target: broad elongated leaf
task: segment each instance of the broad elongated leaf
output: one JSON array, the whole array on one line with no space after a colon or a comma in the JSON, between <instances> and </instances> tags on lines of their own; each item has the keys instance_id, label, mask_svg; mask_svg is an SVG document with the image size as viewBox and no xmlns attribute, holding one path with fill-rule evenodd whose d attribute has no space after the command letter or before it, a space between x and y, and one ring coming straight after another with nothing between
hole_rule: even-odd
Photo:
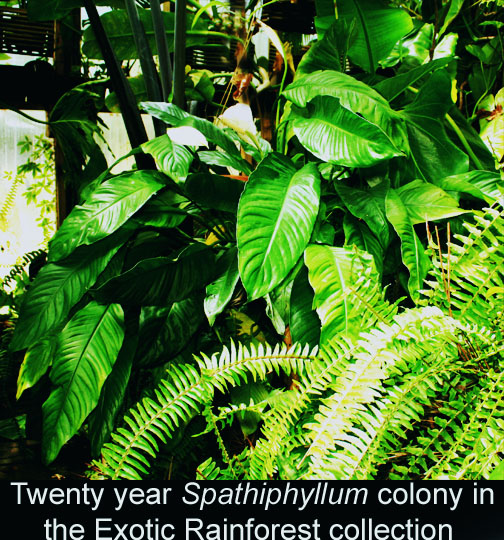
<instances>
[{"instance_id":1,"label":"broad elongated leaf","mask_svg":"<svg viewBox=\"0 0 504 540\"><path fill-rule=\"evenodd\" d=\"M451 58L441 58L420 66L419 66L404 73L401 73L393 77L389 77L374 85L374 89L391 102L408 89L409 86L414 86L416 82L432 72L447 66L453 59Z\"/></svg>"},{"instance_id":2,"label":"broad elongated leaf","mask_svg":"<svg viewBox=\"0 0 504 540\"><path fill-rule=\"evenodd\" d=\"M355 38L355 22L353 21L349 24L343 20L339 19L334 22L321 39L311 45L309 50L304 55L298 65L295 78L320 70L335 70L341 72L345 70L346 66L346 59L349 48Z\"/></svg>"},{"instance_id":3,"label":"broad elongated leaf","mask_svg":"<svg viewBox=\"0 0 504 540\"><path fill-rule=\"evenodd\" d=\"M291 292L289 325L292 341L297 343L308 344L312 347L318 346L320 338L321 326L319 317L313 307L314 297L314 292L308 280L308 270L304 265L299 271L294 281Z\"/></svg>"},{"instance_id":4,"label":"broad elongated leaf","mask_svg":"<svg viewBox=\"0 0 504 540\"><path fill-rule=\"evenodd\" d=\"M84 244L89 245L101 240L115 231L143 206L148 199L165 185L162 175L155 171L137 171L114 177L100 185L83 205L79 205L74 208L51 241L49 249L49 261L53 262L62 259L72 253L76 247Z\"/></svg>"},{"instance_id":5,"label":"broad elongated leaf","mask_svg":"<svg viewBox=\"0 0 504 540\"><path fill-rule=\"evenodd\" d=\"M34 386L47 371L51 365L56 344L57 338L56 331L44 337L39 341L30 347L26 353L20 369L18 378L16 399L19 399L25 390Z\"/></svg>"},{"instance_id":6,"label":"broad elongated leaf","mask_svg":"<svg viewBox=\"0 0 504 540\"><path fill-rule=\"evenodd\" d=\"M338 9L338 17L344 20L349 24L354 20L356 21L356 37L349 51L349 56L352 61L367 71L374 72L378 66L379 61L387 57L398 40L410 32L414 28L411 18L405 10L390 8L378 0L339 0L337 5Z\"/></svg>"},{"instance_id":7,"label":"broad elongated leaf","mask_svg":"<svg viewBox=\"0 0 504 540\"><path fill-rule=\"evenodd\" d=\"M19 320L10 346L12 350L21 350L29 347L45 336L54 328L65 321L71 308L77 303L96 281L98 277L118 250L130 235L129 231L121 230L92 246L81 246L71 255L65 259L56 263L50 263L42 268L24 298L20 310Z\"/></svg>"},{"instance_id":8,"label":"broad elongated leaf","mask_svg":"<svg viewBox=\"0 0 504 540\"><path fill-rule=\"evenodd\" d=\"M327 96L317 96L303 109L293 107L290 117L294 132L301 144L316 156L325 161L340 165L352 167L367 167L382 161L402 154L380 128L342 106L338 98Z\"/></svg>"},{"instance_id":9,"label":"broad elongated leaf","mask_svg":"<svg viewBox=\"0 0 504 540\"><path fill-rule=\"evenodd\" d=\"M288 157L273 152L265 158L250 177L241 196L238 211L237 236L239 267L241 279L250 300L260 297L269 292L284 279L302 254L309 240L318 212L320 193L320 178L316 166L310 162L297 172Z\"/></svg>"},{"instance_id":10,"label":"broad elongated leaf","mask_svg":"<svg viewBox=\"0 0 504 540\"><path fill-rule=\"evenodd\" d=\"M76 313L65 327L59 337L58 347L50 374L53 389L43 406L43 434L42 449L44 461L48 463L54 460L63 445L75 434L89 414L97 404L102 386L111 371L120 349L124 337L123 312L119 305L102 305L92 302Z\"/></svg>"},{"instance_id":11,"label":"broad elongated leaf","mask_svg":"<svg viewBox=\"0 0 504 540\"><path fill-rule=\"evenodd\" d=\"M407 148L405 129L400 115L391 109L387 101L374 89L362 82L346 74L335 71L326 70L313 73L300 78L288 86L284 92L284 96L299 107L303 107L316 96L331 96L339 99L342 106L353 112L361 115L370 122L380 127L398 148Z\"/></svg>"},{"instance_id":12,"label":"broad elongated leaf","mask_svg":"<svg viewBox=\"0 0 504 540\"><path fill-rule=\"evenodd\" d=\"M411 153L417 173L426 181L432 181L436 177L449 176L467 172L469 165L469 160L467 155L453 144L447 136L442 121L424 116L407 115L407 126Z\"/></svg>"},{"instance_id":13,"label":"broad elongated leaf","mask_svg":"<svg viewBox=\"0 0 504 540\"><path fill-rule=\"evenodd\" d=\"M454 144L448 137L441 121L447 111L452 107L451 94L451 81L444 69L433 73L427 82L423 86L413 102L406 107L403 113L407 124L412 160L418 173L424 180L429 181L436 177L448 176L468 171L469 163L468 156Z\"/></svg>"},{"instance_id":14,"label":"broad elongated leaf","mask_svg":"<svg viewBox=\"0 0 504 540\"><path fill-rule=\"evenodd\" d=\"M169 308L146 307L142 310L139 345L137 355L138 365L145 366L166 363L184 349L204 319L202 296L198 293L197 295L172 304Z\"/></svg>"},{"instance_id":15,"label":"broad elongated leaf","mask_svg":"<svg viewBox=\"0 0 504 540\"><path fill-rule=\"evenodd\" d=\"M225 308L231 299L235 288L239 280L238 262L237 251L234 247L227 250L219 262L219 265L223 270L222 274L213 282L206 287L206 296L204 302L204 310L209 322L212 327L216 318Z\"/></svg>"},{"instance_id":16,"label":"broad elongated leaf","mask_svg":"<svg viewBox=\"0 0 504 540\"><path fill-rule=\"evenodd\" d=\"M242 181L222 176L204 173L197 173L189 176L184 186L186 192L188 197L195 202L205 207L228 212L236 213L240 197L245 185Z\"/></svg>"},{"instance_id":17,"label":"broad elongated leaf","mask_svg":"<svg viewBox=\"0 0 504 540\"><path fill-rule=\"evenodd\" d=\"M383 273L384 254L385 252L384 248L380 241L367 225L362 221L349 214L345 214L343 225L345 236L345 246L354 246L373 255L375 265L379 274Z\"/></svg>"},{"instance_id":18,"label":"broad elongated leaf","mask_svg":"<svg viewBox=\"0 0 504 540\"><path fill-rule=\"evenodd\" d=\"M187 212L180 207L181 203L188 202L185 198L169 190L167 190L152 197L135 216L135 220L145 225L154 227L169 228L176 227L182 223L187 216Z\"/></svg>"},{"instance_id":19,"label":"broad elongated leaf","mask_svg":"<svg viewBox=\"0 0 504 540\"><path fill-rule=\"evenodd\" d=\"M138 324L131 324L131 318L125 312L125 333L123 343L110 373L103 385L98 403L90 415L88 422L89 435L91 443L91 448L93 455L98 455L103 445L109 438L111 433L115 426L115 419L121 408L130 377L133 362L139 338L138 331Z\"/></svg>"},{"instance_id":20,"label":"broad elongated leaf","mask_svg":"<svg viewBox=\"0 0 504 540\"><path fill-rule=\"evenodd\" d=\"M368 190L364 190L348 186L341 182L336 182L335 185L338 193L348 209L356 218L364 220L381 244L384 250L388 247L390 240L390 230L389 223L386 216L385 203L386 196L389 189L389 184L388 180L384 180L378 185Z\"/></svg>"},{"instance_id":21,"label":"broad elongated leaf","mask_svg":"<svg viewBox=\"0 0 504 540\"><path fill-rule=\"evenodd\" d=\"M443 178L435 179L434 183L446 191L455 191L464 192L478 198L483 198L490 204L496 201L503 202L503 194L501 190L502 181L499 173L483 170L476 170L461 174Z\"/></svg>"},{"instance_id":22,"label":"broad elongated leaf","mask_svg":"<svg viewBox=\"0 0 504 540\"><path fill-rule=\"evenodd\" d=\"M207 120L192 115L184 111L175 105L170 103L143 102L141 105L146 112L170 125L177 127L185 126L194 128L200 132L209 141L217 145L238 162L245 162L242 158L239 150L236 146L233 138L224 131Z\"/></svg>"},{"instance_id":23,"label":"broad elongated leaf","mask_svg":"<svg viewBox=\"0 0 504 540\"><path fill-rule=\"evenodd\" d=\"M363 302L358 290L362 283L371 289L379 284L379 278L374 265L372 255L352 249L317 245L309 245L305 252L305 263L309 271L309 281L315 293L314 304L322 325L320 343L324 344L337 335L343 335L354 340L366 325L366 320L373 319L373 314L369 302Z\"/></svg>"},{"instance_id":24,"label":"broad elongated leaf","mask_svg":"<svg viewBox=\"0 0 504 540\"><path fill-rule=\"evenodd\" d=\"M119 9L104 13L100 17L106 33L119 60L130 60L138 58L138 54L133 37L133 33L126 10ZM188 16L186 47L206 43L206 37L203 33L207 25L200 19L191 30L191 17ZM102 52L91 28L87 28L83 34L83 53L89 58L102 59ZM151 14L149 10L138 8L139 17L145 29L151 50L156 50L156 43ZM172 53L174 49L174 27L175 13L162 12L168 47Z\"/></svg>"},{"instance_id":25,"label":"broad elongated leaf","mask_svg":"<svg viewBox=\"0 0 504 540\"><path fill-rule=\"evenodd\" d=\"M202 161L208 165L213 165L221 167L231 168L239 172L249 174L251 170L250 165L244 160L233 155L223 153L217 150L215 151L202 151L198 152L198 156Z\"/></svg>"},{"instance_id":26,"label":"broad elongated leaf","mask_svg":"<svg viewBox=\"0 0 504 540\"><path fill-rule=\"evenodd\" d=\"M117 277L111 279L93 293L97 300L105 302L114 302L132 306L159 306L166 307L187 297L190 293L203 287L214 276L214 257L212 252L207 246L200 244L193 244L187 248L175 259L168 257L149 258L141 261L131 269Z\"/></svg>"},{"instance_id":27,"label":"broad elongated leaf","mask_svg":"<svg viewBox=\"0 0 504 540\"><path fill-rule=\"evenodd\" d=\"M413 225L420 223L447 218L469 212L458 207L458 202L439 187L419 180L416 180L403 186L397 190L397 194L401 197L402 203L406 209L410 220Z\"/></svg>"},{"instance_id":28,"label":"broad elongated leaf","mask_svg":"<svg viewBox=\"0 0 504 540\"><path fill-rule=\"evenodd\" d=\"M194 157L193 153L185 146L173 142L167 133L151 140L141 145L143 151L153 156L160 170L172 178L175 182L180 182L186 179L189 169Z\"/></svg>"},{"instance_id":29,"label":"broad elongated leaf","mask_svg":"<svg viewBox=\"0 0 504 540\"><path fill-rule=\"evenodd\" d=\"M407 210L402 201L400 195L392 189L387 193L386 204L387 217L399 236L401 241L401 250L403 262L409 271L408 289L412 299L416 302L419 298L419 292L423 287L423 283L428 271L430 262L424 247L421 243L415 231Z\"/></svg>"}]
</instances>

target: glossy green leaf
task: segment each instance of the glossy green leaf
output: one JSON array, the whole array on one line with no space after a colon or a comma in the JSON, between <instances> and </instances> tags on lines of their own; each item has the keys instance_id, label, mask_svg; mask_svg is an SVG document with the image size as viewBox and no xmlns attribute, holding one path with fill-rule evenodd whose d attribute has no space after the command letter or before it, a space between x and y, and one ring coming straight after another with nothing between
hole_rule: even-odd
<instances>
[{"instance_id":1,"label":"glossy green leaf","mask_svg":"<svg viewBox=\"0 0 504 540\"><path fill-rule=\"evenodd\" d=\"M60 260L69 255L80 245L90 245L108 236L124 224L135 212L139 210L152 195L165 186L164 176L155 171L136 171L111 178L100 185L83 205L75 206L51 241L49 248L49 261L52 262Z\"/></svg>"},{"instance_id":2,"label":"glossy green leaf","mask_svg":"<svg viewBox=\"0 0 504 540\"><path fill-rule=\"evenodd\" d=\"M386 209L387 217L397 233L401 241L401 250L403 263L408 268L409 272L408 289L411 297L416 303L419 299L419 292L423 287L430 263L429 259L425 252L425 248L420 241L415 231L407 210L402 201L400 196L395 190L391 189L387 194L386 203Z\"/></svg>"},{"instance_id":3,"label":"glossy green leaf","mask_svg":"<svg viewBox=\"0 0 504 540\"><path fill-rule=\"evenodd\" d=\"M307 267L303 265L299 271L294 281L291 292L289 325L292 341L297 343L308 344L312 347L318 346L320 338L321 326L319 317L313 306L314 298L314 292L308 280L308 271Z\"/></svg>"},{"instance_id":4,"label":"glossy green leaf","mask_svg":"<svg viewBox=\"0 0 504 540\"><path fill-rule=\"evenodd\" d=\"M57 334L53 332L45 336L29 348L26 353L20 368L17 384L17 388L16 399L19 399L25 390L34 386L47 371L52 364L53 356L55 350L57 338Z\"/></svg>"},{"instance_id":5,"label":"glossy green leaf","mask_svg":"<svg viewBox=\"0 0 504 540\"><path fill-rule=\"evenodd\" d=\"M227 212L236 213L239 200L245 186L244 182L235 179L207 173L197 173L189 176L184 185L185 190L189 199L204 207Z\"/></svg>"},{"instance_id":6,"label":"glossy green leaf","mask_svg":"<svg viewBox=\"0 0 504 540\"><path fill-rule=\"evenodd\" d=\"M51 393L43 405L43 429L42 450L44 461L49 464L55 459L61 448L77 431L98 402L101 389L115 362L124 337L123 312L119 305L102 305L92 302L73 316L61 333L50 376L53 388Z\"/></svg>"},{"instance_id":7,"label":"glossy green leaf","mask_svg":"<svg viewBox=\"0 0 504 540\"><path fill-rule=\"evenodd\" d=\"M135 220L146 226L165 228L171 228L176 227L182 223L187 216L187 212L181 208L181 203L189 202L185 198L170 190L166 190L152 197L135 216Z\"/></svg>"},{"instance_id":8,"label":"glossy green leaf","mask_svg":"<svg viewBox=\"0 0 504 540\"><path fill-rule=\"evenodd\" d=\"M83 296L96 281L98 277L112 258L129 236L130 232L121 230L92 246L81 246L71 255L65 259L56 263L49 263L42 268L23 299L15 332L10 346L12 350L21 350L29 347L48 334L54 328L65 321L71 309Z\"/></svg>"},{"instance_id":9,"label":"glossy green leaf","mask_svg":"<svg viewBox=\"0 0 504 540\"><path fill-rule=\"evenodd\" d=\"M88 421L88 429L92 454L98 456L103 445L109 438L111 433L116 426L115 420L123 404L128 383L130 379L131 371L139 337L138 332L134 332L130 326L136 326L127 323L127 314L125 314L125 321L126 329L123 342L115 363L101 390L100 397L97 405L90 415Z\"/></svg>"},{"instance_id":10,"label":"glossy green leaf","mask_svg":"<svg viewBox=\"0 0 504 540\"><path fill-rule=\"evenodd\" d=\"M469 212L459 208L457 200L450 196L438 186L418 180L415 180L404 185L396 191L408 213L409 219L413 225L420 223L452 217Z\"/></svg>"},{"instance_id":11,"label":"glossy green leaf","mask_svg":"<svg viewBox=\"0 0 504 540\"><path fill-rule=\"evenodd\" d=\"M139 332L140 336L137 357L137 364L144 367L166 363L174 357L184 349L201 324L204 318L202 296L198 294L172 304L169 308L147 307L142 309Z\"/></svg>"},{"instance_id":12,"label":"glossy green leaf","mask_svg":"<svg viewBox=\"0 0 504 540\"><path fill-rule=\"evenodd\" d=\"M187 248L175 259L168 257L149 258L141 261L131 269L117 277L111 279L93 293L96 299L103 302L114 302L132 306L157 306L166 307L189 296L189 294L203 287L214 277L214 256L212 251L206 246L202 244L192 244Z\"/></svg>"},{"instance_id":13,"label":"glossy green leaf","mask_svg":"<svg viewBox=\"0 0 504 540\"><path fill-rule=\"evenodd\" d=\"M144 152L153 156L159 169L164 173L177 182L181 182L186 179L189 169L194 157L193 152L185 146L172 142L168 134L153 138L140 146Z\"/></svg>"},{"instance_id":14,"label":"glossy green leaf","mask_svg":"<svg viewBox=\"0 0 504 540\"><path fill-rule=\"evenodd\" d=\"M370 253L373 257L376 268L379 274L383 274L383 267L385 251L383 245L377 237L365 223L350 214L345 214L343 224L343 228L345 235L345 246L354 246L363 251Z\"/></svg>"},{"instance_id":15,"label":"glossy green leaf","mask_svg":"<svg viewBox=\"0 0 504 540\"><path fill-rule=\"evenodd\" d=\"M400 148L407 148L405 129L402 125L403 121L398 113L391 109L387 101L374 89L362 82L349 75L335 71L326 70L312 73L297 79L286 88L283 95L299 107L304 107L317 96L328 96L339 98L341 105L349 110L362 116L371 123L375 124Z\"/></svg>"},{"instance_id":16,"label":"glossy green leaf","mask_svg":"<svg viewBox=\"0 0 504 540\"><path fill-rule=\"evenodd\" d=\"M430 181L434 178L459 174L467 171L469 167L469 160L467 154L461 150L448 138L441 119L452 106L451 95L451 79L443 69L433 73L417 94L414 101L406 107L403 114L407 124L412 161L418 174L426 181Z\"/></svg>"},{"instance_id":17,"label":"glossy green leaf","mask_svg":"<svg viewBox=\"0 0 504 540\"><path fill-rule=\"evenodd\" d=\"M378 284L379 278L373 263L373 257L367 253L348 248L332 247L320 245L309 245L305 252L305 263L309 271L309 281L315 293L313 304L321 321L321 332L320 343L324 344L337 335L343 335L354 340L363 328L364 314L364 306L355 293L359 279L366 275L374 282Z\"/></svg>"},{"instance_id":18,"label":"glossy green leaf","mask_svg":"<svg viewBox=\"0 0 504 540\"><path fill-rule=\"evenodd\" d=\"M320 193L320 178L316 166L311 162L297 172L289 158L277 153L272 153L265 158L250 177L241 196L238 211L237 236L239 267L241 279L250 300L263 296L270 291L284 279L302 254L310 238L318 212Z\"/></svg>"},{"instance_id":19,"label":"glossy green leaf","mask_svg":"<svg viewBox=\"0 0 504 540\"><path fill-rule=\"evenodd\" d=\"M134 41L132 28L126 10L118 9L103 14L100 18L106 33L119 60L130 60L138 58L138 53ZM201 18L191 30L192 17L188 16L186 47L206 43L206 36L202 33L207 27ZM83 34L83 54L89 58L102 59L102 53L91 27L87 27ZM151 50L156 50L156 43L151 14L150 10L139 9L138 14L143 26L144 26ZM169 50L173 53L174 45L174 24L175 16L174 12L162 12Z\"/></svg>"},{"instance_id":20,"label":"glossy green leaf","mask_svg":"<svg viewBox=\"0 0 504 540\"><path fill-rule=\"evenodd\" d=\"M459 191L468 193L478 198L483 198L490 204L496 201L502 202L504 199L502 191L502 181L499 173L490 171L476 170L461 174L434 180L434 183L446 191Z\"/></svg>"},{"instance_id":21,"label":"glossy green leaf","mask_svg":"<svg viewBox=\"0 0 504 540\"><path fill-rule=\"evenodd\" d=\"M328 96L317 96L303 109L293 107L290 117L294 132L301 144L318 158L336 164L351 167L367 167L392 157L402 155L401 151L396 148L384 132L376 125L355 114L341 105L339 99Z\"/></svg>"},{"instance_id":22,"label":"glossy green leaf","mask_svg":"<svg viewBox=\"0 0 504 540\"><path fill-rule=\"evenodd\" d=\"M388 180L384 180L375 187L365 190L348 186L342 182L337 182L334 184L337 191L348 210L357 218L365 221L368 226L382 245L383 249L387 248L390 242L390 230L389 223L386 216L385 203L386 196L389 189L389 184Z\"/></svg>"},{"instance_id":23,"label":"glossy green leaf","mask_svg":"<svg viewBox=\"0 0 504 540\"><path fill-rule=\"evenodd\" d=\"M349 48L356 36L355 31L355 20L349 24L345 21L340 19L334 22L321 39L311 45L308 51L304 54L297 67L295 78L320 70L334 70L342 72L346 69L346 59Z\"/></svg>"},{"instance_id":24,"label":"glossy green leaf","mask_svg":"<svg viewBox=\"0 0 504 540\"><path fill-rule=\"evenodd\" d=\"M222 274L214 281L206 287L206 296L204 302L204 310L210 325L213 325L217 316L223 311L231 299L233 295L236 286L239 280L238 261L236 248L232 247L224 253L218 263L220 268L224 268Z\"/></svg>"},{"instance_id":25,"label":"glossy green leaf","mask_svg":"<svg viewBox=\"0 0 504 540\"><path fill-rule=\"evenodd\" d=\"M374 72L379 65L379 61L387 57L398 40L410 32L414 28L411 18L406 11L402 9L390 8L380 1L374 0L338 0L337 6L338 12L338 17L344 20L349 24L354 20L356 21L356 38L349 51L349 58L356 64L369 72Z\"/></svg>"},{"instance_id":26,"label":"glossy green leaf","mask_svg":"<svg viewBox=\"0 0 504 540\"><path fill-rule=\"evenodd\" d=\"M189 114L173 104L169 103L143 102L141 105L146 112L168 124L177 127L186 126L191 127L199 131L209 141L221 148L231 157L235 159L238 163L245 162L244 167L248 165L242 157L232 137L228 135L225 131L207 120Z\"/></svg>"},{"instance_id":27,"label":"glossy green leaf","mask_svg":"<svg viewBox=\"0 0 504 540\"><path fill-rule=\"evenodd\" d=\"M441 58L399 74L393 77L387 77L375 85L374 84L374 89L390 102L391 102L408 89L409 86L414 86L421 79L432 72L445 67L452 61L452 58Z\"/></svg>"}]
</instances>

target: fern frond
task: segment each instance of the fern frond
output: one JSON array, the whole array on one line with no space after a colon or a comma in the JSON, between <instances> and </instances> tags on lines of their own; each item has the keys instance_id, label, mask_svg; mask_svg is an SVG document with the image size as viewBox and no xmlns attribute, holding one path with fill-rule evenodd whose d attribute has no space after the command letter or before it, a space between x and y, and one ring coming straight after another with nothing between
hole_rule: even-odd
<instances>
[{"instance_id":1,"label":"fern frond","mask_svg":"<svg viewBox=\"0 0 504 540\"><path fill-rule=\"evenodd\" d=\"M329 397L324 399L313 421L305 425L310 443L303 459L310 461L307 477L323 478L332 477L327 462L339 446L348 447L349 443L357 446L359 451L363 452L365 448L358 438L352 438L351 431L358 413L366 409L364 404L378 401L381 396L383 380L398 370L398 363L408 362L411 366L427 354L436 354L441 344L445 346L453 338L456 328L453 321L436 308L428 307L419 309L411 309L397 316L392 325L381 324L369 333L361 334L359 341L359 349L354 356L354 362L339 364L339 373L331 387L333 394Z\"/></svg>"},{"instance_id":2,"label":"fern frond","mask_svg":"<svg viewBox=\"0 0 504 540\"><path fill-rule=\"evenodd\" d=\"M475 224L464 223L469 235L455 235L455 240L448 243L448 253L442 254L441 258L435 256L428 282L430 290L425 291L430 305L437 305L444 311L463 323L481 325L482 314L485 314L485 319L489 321L502 319L504 280L504 271L502 264L504 253L504 209L489 208L474 215ZM498 295L491 293L499 291ZM438 246L434 246L437 252Z\"/></svg>"},{"instance_id":3,"label":"fern frond","mask_svg":"<svg viewBox=\"0 0 504 540\"><path fill-rule=\"evenodd\" d=\"M477 384L467 393L452 393L448 402L441 407L435 420L436 426L427 430L426 436L418 437L419 445L408 450L413 454L408 467L423 473L424 478L472 479L486 477L500 461L499 453L504 452L504 369L499 372L491 370L482 379L481 384Z\"/></svg>"},{"instance_id":4,"label":"fern frond","mask_svg":"<svg viewBox=\"0 0 504 540\"><path fill-rule=\"evenodd\" d=\"M232 343L230 347L209 358L205 356L197 360L199 369L190 364L173 366L168 373L169 378L161 381L155 392L155 399L145 398L132 409L124 419L128 427L119 428L112 436L113 442L105 445L102 453L103 461L94 463L104 475L112 479L140 479L142 475L148 474L149 458L155 458L159 448L159 441L165 443L176 428L182 427L211 403L215 388L223 392L230 386L235 386L247 381L249 376L256 380L265 378L271 372L277 372L281 369L288 373L295 371L302 371L304 362L314 358L307 348L297 345L292 347L280 346L273 348L264 345L246 347Z\"/></svg>"},{"instance_id":5,"label":"fern frond","mask_svg":"<svg viewBox=\"0 0 504 540\"><path fill-rule=\"evenodd\" d=\"M292 427L298 420L300 415L306 408L312 399L317 398L323 394L333 379L339 363L351 357L356 346L346 337L340 337L325 348L326 354L307 363L301 377L294 390L286 393L282 402L268 412L263 419L262 436L258 441L251 456L249 474L249 479L268 479L276 469L276 459L283 447Z\"/></svg>"}]
</instances>

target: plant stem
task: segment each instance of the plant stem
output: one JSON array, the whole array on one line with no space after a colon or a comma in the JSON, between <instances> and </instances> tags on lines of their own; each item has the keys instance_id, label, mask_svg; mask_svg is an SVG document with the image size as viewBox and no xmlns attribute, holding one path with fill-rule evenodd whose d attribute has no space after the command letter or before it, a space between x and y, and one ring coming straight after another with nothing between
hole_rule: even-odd
<instances>
[{"instance_id":1,"label":"plant stem","mask_svg":"<svg viewBox=\"0 0 504 540\"><path fill-rule=\"evenodd\" d=\"M138 11L134 0L126 0L125 4L132 31L134 40L140 63L143 75L144 83L149 100L158 102L163 100L161 91L159 78L144 27L139 17ZM163 122L158 119L153 119L154 128L157 136L162 135L166 129Z\"/></svg>"},{"instance_id":2,"label":"plant stem","mask_svg":"<svg viewBox=\"0 0 504 540\"><path fill-rule=\"evenodd\" d=\"M160 0L150 0L151 13L152 17L157 49L159 60L159 64L161 76L161 83L163 96L163 101L168 101L171 90L173 76L170 56L164 26L162 13L160 5Z\"/></svg>"},{"instance_id":3,"label":"plant stem","mask_svg":"<svg viewBox=\"0 0 504 540\"><path fill-rule=\"evenodd\" d=\"M113 87L118 99L123 119L131 146L135 148L139 146L148 140L147 133L139 112L133 92L127 80L119 62L114 52L108 37L104 29L99 15L93 0L83 0L84 5L92 28L102 53ZM135 155L136 162L139 169L155 169L154 161L152 157L144 153Z\"/></svg>"},{"instance_id":4,"label":"plant stem","mask_svg":"<svg viewBox=\"0 0 504 540\"><path fill-rule=\"evenodd\" d=\"M173 100L174 104L183 109L185 101L185 90L184 86L185 78L185 56L186 34L186 0L176 0L175 13L175 25L174 40L175 44L174 57L173 90Z\"/></svg>"}]
</instances>

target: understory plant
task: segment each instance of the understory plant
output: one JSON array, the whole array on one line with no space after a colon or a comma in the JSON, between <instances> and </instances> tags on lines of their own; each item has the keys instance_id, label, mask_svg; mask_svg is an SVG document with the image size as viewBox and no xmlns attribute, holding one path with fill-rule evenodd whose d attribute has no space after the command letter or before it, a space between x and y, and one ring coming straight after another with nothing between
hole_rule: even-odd
<instances>
[{"instance_id":1,"label":"understory plant","mask_svg":"<svg viewBox=\"0 0 504 540\"><path fill-rule=\"evenodd\" d=\"M18 380L18 396L46 384L49 393L42 405L42 456L51 463L68 440L77 434L90 441L95 476L131 478L146 476L217 478L393 478L487 477L499 463L503 449L501 327L502 276L498 264L502 255L501 177L493 156L457 103L468 107L494 88L490 85L478 95L465 94L458 80L474 67L456 63L458 34L447 31L467 14L463 2L446 2L440 14L425 13L415 21L407 11L365 0L338 1L338 20L332 2L317 4L317 40L303 56L291 81L284 77L277 98L278 124L272 142L264 140L251 122L244 124L222 116L217 124L164 101L144 101L140 107L164 125L163 132L134 150L154 159L157 170L137 169L117 175L108 168L90 184L49 244L48 260L24 296L9 349L25 352Z\"/></svg>"}]
</instances>

